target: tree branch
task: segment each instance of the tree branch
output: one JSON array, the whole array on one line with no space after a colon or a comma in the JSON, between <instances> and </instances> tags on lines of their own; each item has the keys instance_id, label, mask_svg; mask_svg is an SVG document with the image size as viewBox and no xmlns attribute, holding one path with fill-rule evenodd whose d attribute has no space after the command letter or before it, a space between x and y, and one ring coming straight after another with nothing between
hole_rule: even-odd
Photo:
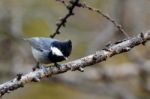
<instances>
[{"instance_id":1,"label":"tree branch","mask_svg":"<svg viewBox=\"0 0 150 99\"><path fill-rule=\"evenodd\" d=\"M86 8L91 11L95 12L99 14L106 19L111 22L112 22L113 25L122 33L127 37L129 38L129 37L128 33L124 30L122 26L119 24L112 18L108 15L104 13L102 13L104 12L100 10L92 7L88 5L84 2L85 3L78 2L80 3L76 3L76 6L82 8ZM63 3L67 8L68 5L66 1L64 0L55 0L60 2ZM54 35L54 34L53 33L53 35Z\"/></svg>"},{"instance_id":2,"label":"tree branch","mask_svg":"<svg viewBox=\"0 0 150 99\"><path fill-rule=\"evenodd\" d=\"M60 34L60 29L62 26L65 27L65 25L67 21L67 20L70 16L74 15L74 11L73 13L74 8L78 5L79 1L80 0L70 0L68 5L65 1L60 0L56 0L62 2L66 7L68 10L68 12L64 17L60 18L60 19L56 24L57 27L55 31L52 35L49 36L52 38L53 38L58 34Z\"/></svg>"},{"instance_id":3,"label":"tree branch","mask_svg":"<svg viewBox=\"0 0 150 99\"><path fill-rule=\"evenodd\" d=\"M106 59L115 55L130 51L132 48L141 44L145 45L143 44L149 40L150 40L150 31L149 31L145 33L142 33L132 38L126 40L122 40L117 42L116 43L107 45L108 46L100 51L97 51L97 52L88 56L63 64L60 65L62 66L58 69L57 67L53 66L42 68L24 75L17 77L12 80L7 82L0 85L0 96L2 96L6 93L8 93L22 87L26 84L31 82L40 81L42 78L50 76L57 74L66 72L70 70L74 71L81 67L83 68L89 66L93 65L100 62L105 61Z\"/></svg>"},{"instance_id":4,"label":"tree branch","mask_svg":"<svg viewBox=\"0 0 150 99\"><path fill-rule=\"evenodd\" d=\"M116 28L117 26L117 29L127 37L129 38L129 37L128 33L124 30L122 26L115 21L115 20L105 13L102 13L104 12L98 9L94 8L93 8L88 5L84 2L85 3L80 3L79 2L78 7L85 8L89 9L87 10L93 11L99 14L107 20L111 22Z\"/></svg>"}]
</instances>

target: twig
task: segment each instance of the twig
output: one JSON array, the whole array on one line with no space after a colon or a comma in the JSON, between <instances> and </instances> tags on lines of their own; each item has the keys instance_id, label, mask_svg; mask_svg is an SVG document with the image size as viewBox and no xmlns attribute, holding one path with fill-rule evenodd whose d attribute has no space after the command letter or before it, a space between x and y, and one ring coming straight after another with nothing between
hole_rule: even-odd
<instances>
[{"instance_id":1,"label":"twig","mask_svg":"<svg viewBox=\"0 0 150 99\"><path fill-rule=\"evenodd\" d=\"M52 38L53 38L58 34L60 34L60 29L62 26L65 27L65 25L67 21L67 20L70 16L74 15L73 11L76 6L78 5L79 1L80 0L70 0L69 4L68 4L63 0L56 0L62 2L64 5L65 3L65 5L68 10L68 12L64 17L60 18L60 20L56 23L57 27L55 31L52 35L49 36Z\"/></svg>"},{"instance_id":2,"label":"twig","mask_svg":"<svg viewBox=\"0 0 150 99\"><path fill-rule=\"evenodd\" d=\"M52 38L53 38L58 34L60 34L60 31L59 31L62 26L65 26L65 24L68 18L72 15L74 15L74 13L72 13L75 6L77 7L86 8L91 11L97 12L97 13L101 15L109 21L113 23L116 28L128 38L129 38L129 37L128 33L124 30L122 26L119 24L112 18L108 15L102 12L101 10L91 7L84 2L85 3L80 3L78 2L80 1L76 0L76 3L71 1L69 2L72 4L69 8L69 4L64 0L55 0L61 2L62 3L66 6L69 11L69 12L65 17L61 18L59 22L57 24L57 28L55 32L53 32L55 33L49 36Z\"/></svg>"},{"instance_id":3,"label":"twig","mask_svg":"<svg viewBox=\"0 0 150 99\"><path fill-rule=\"evenodd\" d=\"M60 2L63 3L67 8L68 4L65 0L64 0L55 0Z\"/></svg>"},{"instance_id":4,"label":"twig","mask_svg":"<svg viewBox=\"0 0 150 99\"><path fill-rule=\"evenodd\" d=\"M106 59L115 55L130 51L132 48L150 40L150 31L143 34L141 38L141 34L138 35L134 37L127 40L123 40L116 43L112 44L108 47L100 51L98 51L94 54L84 57L83 58L72 61L65 64L62 64L60 68L58 70L58 68L53 66L49 67L42 68L33 72L27 73L29 74L22 75L20 79L18 81L17 77L12 80L7 82L0 85L0 96L2 96L7 93L11 91L13 91L24 86L26 84L35 81L40 81L42 78L50 76L57 74L66 72L70 70L74 71L81 67L83 68L89 66L93 65L100 62L105 61Z\"/></svg>"},{"instance_id":5,"label":"twig","mask_svg":"<svg viewBox=\"0 0 150 99\"><path fill-rule=\"evenodd\" d=\"M109 21L113 23L115 27L117 27L119 31L125 35L125 36L129 38L129 37L128 33L124 30L122 26L119 24L112 18L108 15L102 12L101 10L93 8L88 5L84 2L85 3L82 3L78 4L78 7L87 8L88 10L96 12L101 15Z\"/></svg>"}]
</instances>

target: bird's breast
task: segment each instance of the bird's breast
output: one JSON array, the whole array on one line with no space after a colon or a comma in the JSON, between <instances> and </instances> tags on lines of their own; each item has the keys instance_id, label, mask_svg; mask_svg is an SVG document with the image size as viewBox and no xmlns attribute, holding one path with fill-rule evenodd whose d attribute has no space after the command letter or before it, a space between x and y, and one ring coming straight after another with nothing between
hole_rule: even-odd
<instances>
[{"instance_id":1,"label":"bird's breast","mask_svg":"<svg viewBox=\"0 0 150 99\"><path fill-rule=\"evenodd\" d=\"M48 52L40 51L32 47L32 51L33 57L34 57L36 61L44 64L50 64L51 62L51 61L48 57L49 52L47 51Z\"/></svg>"}]
</instances>

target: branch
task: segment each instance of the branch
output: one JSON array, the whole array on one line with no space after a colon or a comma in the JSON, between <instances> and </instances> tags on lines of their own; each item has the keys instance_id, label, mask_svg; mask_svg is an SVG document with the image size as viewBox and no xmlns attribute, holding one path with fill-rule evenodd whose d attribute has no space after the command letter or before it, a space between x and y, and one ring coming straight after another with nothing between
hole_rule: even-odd
<instances>
[{"instance_id":1,"label":"branch","mask_svg":"<svg viewBox=\"0 0 150 99\"><path fill-rule=\"evenodd\" d=\"M91 11L96 12L106 19L107 20L111 22L117 29L127 37L129 38L129 37L128 33L124 30L122 26L119 24L112 18L108 15L102 12L101 10L93 8L88 5L84 2L85 3L80 3L79 2L78 7L85 8L86 8Z\"/></svg>"},{"instance_id":2,"label":"branch","mask_svg":"<svg viewBox=\"0 0 150 99\"><path fill-rule=\"evenodd\" d=\"M57 67L53 66L48 67L44 67L33 72L27 73L29 74L21 75L17 77L12 80L0 85L0 95L2 96L6 93L8 93L22 87L26 84L32 82L39 81L43 78L57 74L66 72L70 70L74 71L79 69L80 67L84 68L85 67L90 66L95 64L106 60L106 59L115 55L130 51L132 48L141 44L143 44L144 45L149 39L150 41L150 31L149 31L145 33L142 33L134 37L127 40L123 40L116 42L117 43L106 45L108 46L100 51L97 51L97 52L88 56L63 64L60 65L62 66L58 69Z\"/></svg>"},{"instance_id":3,"label":"branch","mask_svg":"<svg viewBox=\"0 0 150 99\"><path fill-rule=\"evenodd\" d=\"M119 24L112 18L108 15L104 13L100 10L92 7L88 5L84 2L85 3L77 3L76 6L82 8L86 8L91 11L95 12L99 14L106 19L111 22L112 22L113 25L122 33L127 37L129 38L129 37L128 33L124 30L122 26ZM62 3L67 7L68 4L67 3L65 0L56 0Z\"/></svg>"},{"instance_id":4,"label":"branch","mask_svg":"<svg viewBox=\"0 0 150 99\"><path fill-rule=\"evenodd\" d=\"M108 15L102 12L101 10L93 8L88 5L84 2L85 3L80 3L79 0L70 0L68 4L67 1L63 0L55 0L58 1L65 5L68 10L68 12L64 17L60 18L60 19L56 24L57 27L55 31L52 35L49 36L52 38L53 38L58 34L60 34L60 29L62 26L65 27L65 25L67 21L67 20L70 16L74 15L73 11L75 7L86 8L91 11L96 12L109 21L112 22L113 25L122 33L128 38L129 38L129 37L128 33L124 30L122 26L119 24L112 18Z\"/></svg>"},{"instance_id":5,"label":"branch","mask_svg":"<svg viewBox=\"0 0 150 99\"><path fill-rule=\"evenodd\" d=\"M53 38L58 34L60 34L60 29L62 26L65 27L65 25L67 21L67 20L70 16L74 15L73 11L76 6L78 5L79 1L80 0L70 0L68 5L65 1L61 0L57 0L55 1L59 1L65 5L68 10L68 12L64 17L60 18L60 19L56 24L57 27L55 31L52 35L49 36L52 38Z\"/></svg>"}]
</instances>

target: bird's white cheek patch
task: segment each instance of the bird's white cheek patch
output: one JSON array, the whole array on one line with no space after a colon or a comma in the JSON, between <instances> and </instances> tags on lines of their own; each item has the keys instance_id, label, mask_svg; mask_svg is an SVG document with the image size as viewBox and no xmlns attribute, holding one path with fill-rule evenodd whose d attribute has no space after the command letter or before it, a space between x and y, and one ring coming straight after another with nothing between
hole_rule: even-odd
<instances>
[{"instance_id":1,"label":"bird's white cheek patch","mask_svg":"<svg viewBox=\"0 0 150 99\"><path fill-rule=\"evenodd\" d=\"M52 53L55 55L59 56L63 56L63 54L59 49L55 47L51 47Z\"/></svg>"}]
</instances>

